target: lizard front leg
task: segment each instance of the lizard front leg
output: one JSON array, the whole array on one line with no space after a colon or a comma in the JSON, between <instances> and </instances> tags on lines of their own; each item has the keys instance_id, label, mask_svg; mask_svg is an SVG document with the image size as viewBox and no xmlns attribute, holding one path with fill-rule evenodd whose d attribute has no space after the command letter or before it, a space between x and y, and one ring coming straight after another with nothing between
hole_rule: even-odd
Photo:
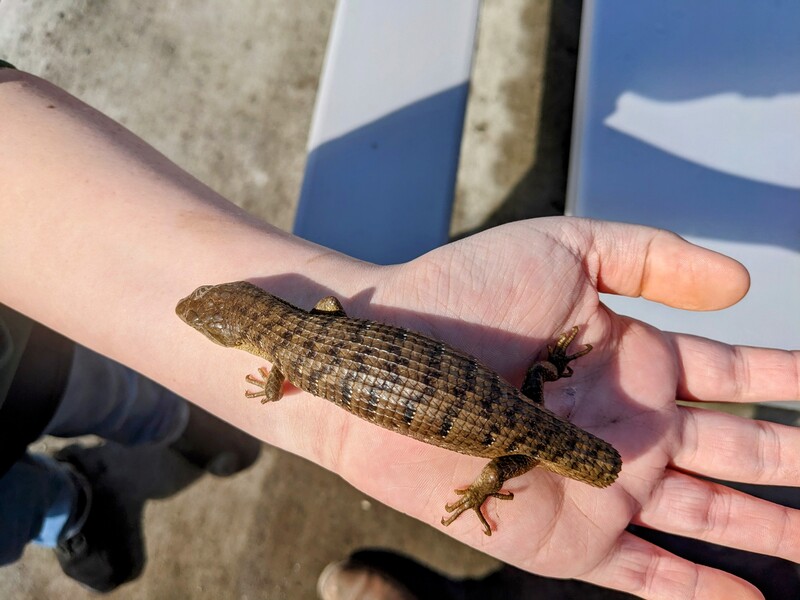
<instances>
[{"instance_id":1,"label":"lizard front leg","mask_svg":"<svg viewBox=\"0 0 800 600\"><path fill-rule=\"evenodd\" d=\"M249 398L263 397L262 404L269 402L280 400L283 394L282 386L285 379L285 375L275 367L270 372L264 367L260 367L259 371L261 378L248 374L246 377L247 382L260 387L258 391L247 390L244 394ZM327 296L318 301L314 308L310 312L313 314L326 314L340 316L345 316L344 310L339 300L333 296Z\"/></svg>"},{"instance_id":2,"label":"lizard front leg","mask_svg":"<svg viewBox=\"0 0 800 600\"><path fill-rule=\"evenodd\" d=\"M487 536L491 536L491 528L482 512L481 507L489 497L505 500L513 499L513 493L500 491L505 481L523 474L537 465L538 461L533 457L526 455L508 455L492 459L483 469L474 483L465 489L456 489L456 493L463 496L457 501L444 507L446 511L453 514L446 518L443 517L441 521L444 526L448 526L464 512L470 509L474 510L482 524L484 532Z\"/></svg>"},{"instance_id":3,"label":"lizard front leg","mask_svg":"<svg viewBox=\"0 0 800 600\"><path fill-rule=\"evenodd\" d=\"M548 345L548 354L546 360L536 361L528 368L521 390L524 395L538 404L543 406L544 400L543 383L550 381L554 381L572 376L573 370L568 364L572 361L587 354L592 350L592 346L588 344L581 350L573 354L567 354L567 349L577 335L579 329L576 325L570 331L562 333L553 345Z\"/></svg>"},{"instance_id":4,"label":"lizard front leg","mask_svg":"<svg viewBox=\"0 0 800 600\"><path fill-rule=\"evenodd\" d=\"M259 372L263 378L261 378L248 374L246 377L247 382L260 387L259 391L247 390L245 393L246 397L251 398L263 397L262 404L269 402L280 400L283 394L282 387L285 377L283 373L276 368L269 371L264 367L260 367Z\"/></svg>"}]
</instances>

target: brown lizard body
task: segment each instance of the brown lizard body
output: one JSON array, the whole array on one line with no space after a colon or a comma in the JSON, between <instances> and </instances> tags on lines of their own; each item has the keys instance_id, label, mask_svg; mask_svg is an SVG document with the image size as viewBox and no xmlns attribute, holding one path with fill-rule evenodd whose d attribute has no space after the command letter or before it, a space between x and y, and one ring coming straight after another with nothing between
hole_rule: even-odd
<instances>
[{"instance_id":1,"label":"brown lizard body","mask_svg":"<svg viewBox=\"0 0 800 600\"><path fill-rule=\"evenodd\" d=\"M442 521L446 526L466 510L474 509L488 536L492 533L480 509L487 497L510 499L512 494L499 492L504 482L537 466L602 488L614 482L622 466L619 454L612 446L543 407L542 383L571 375L570 361L590 351L591 345L571 356L565 353L578 328L562 335L550 349L548 359L530 365L522 393L474 358L433 339L397 326L346 317L339 301L330 296L320 301L312 312L303 311L245 281L201 287L178 303L176 313L187 323L220 345L242 349L272 362L273 370L260 369L264 381L248 375L247 380L261 388L259 392L246 392L247 397L263 397L262 402L279 400L284 379L312 395L327 399L351 413L377 425L424 442L461 453L492 459L472 486L458 492L463 498L445 508L454 514Z\"/></svg>"}]
</instances>

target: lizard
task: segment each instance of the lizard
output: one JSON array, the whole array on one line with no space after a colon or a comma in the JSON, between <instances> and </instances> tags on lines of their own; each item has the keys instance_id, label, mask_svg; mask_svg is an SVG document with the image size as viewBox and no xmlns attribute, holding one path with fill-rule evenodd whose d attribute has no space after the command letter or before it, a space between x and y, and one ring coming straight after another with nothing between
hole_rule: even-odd
<instances>
[{"instance_id":1,"label":"lizard","mask_svg":"<svg viewBox=\"0 0 800 600\"><path fill-rule=\"evenodd\" d=\"M354 415L385 428L432 445L490 460L470 487L454 490L461 498L444 506L449 516L440 520L446 527L467 510L474 510L486 535L493 533L481 509L488 498L511 500L514 493L502 491L503 483L538 466L554 473L602 488L614 483L623 465L619 454L613 446L544 407L543 383L573 375L569 363L592 350L591 344L570 355L567 349L578 333L578 326L560 335L548 348L547 358L532 363L519 390L477 359L442 342L401 327L347 316L340 301L332 295L321 299L310 312L299 308L246 281L237 282L201 286L177 304L175 311L183 321L221 346L243 350L271 362L273 368L259 367L260 378L248 373L245 380L258 388L245 391L245 395L265 403L281 399L284 380L317 397L325 398Z\"/></svg>"}]
</instances>

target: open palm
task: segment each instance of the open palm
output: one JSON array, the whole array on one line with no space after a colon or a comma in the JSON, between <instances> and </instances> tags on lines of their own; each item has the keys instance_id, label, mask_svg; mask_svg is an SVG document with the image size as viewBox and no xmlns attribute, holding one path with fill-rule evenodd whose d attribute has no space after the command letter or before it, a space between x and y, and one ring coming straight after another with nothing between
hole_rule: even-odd
<instances>
[{"instance_id":1,"label":"open palm","mask_svg":"<svg viewBox=\"0 0 800 600\"><path fill-rule=\"evenodd\" d=\"M614 445L624 458L618 482L601 490L536 469L503 486L516 494L512 503L489 499L483 510L497 534L486 538L473 514L467 512L446 531L458 538L513 565L545 575L577 578L652 598L715 597L759 597L758 591L734 576L678 558L626 531L630 523L753 551L800 561L800 513L707 481L699 476L762 484L797 485L800 435L792 428L676 404L676 400L735 402L798 398L798 355L787 351L734 347L688 335L665 333L641 322L612 313L599 301L598 291L645 297L681 308L716 309L735 303L747 290L748 274L737 262L689 244L674 235L645 228L572 219L541 219L501 227L439 249L406 265L389 268L375 289L368 316L409 326L475 355L517 386L530 362L551 338L577 324L582 331L573 346L591 342L595 350L572 363L574 377L545 385L545 406ZM487 461L436 449L350 419L342 420L343 441L335 469L359 487L391 505L439 527L444 504L454 500L453 488L466 487Z\"/></svg>"}]
</instances>

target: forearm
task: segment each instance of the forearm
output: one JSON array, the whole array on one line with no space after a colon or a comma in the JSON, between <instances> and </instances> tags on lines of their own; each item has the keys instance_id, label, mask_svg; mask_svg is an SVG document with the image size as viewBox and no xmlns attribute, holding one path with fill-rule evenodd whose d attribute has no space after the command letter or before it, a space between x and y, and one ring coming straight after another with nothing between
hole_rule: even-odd
<instances>
[{"instance_id":1,"label":"forearm","mask_svg":"<svg viewBox=\"0 0 800 600\"><path fill-rule=\"evenodd\" d=\"M224 353L186 328L174 314L175 302L201 284L296 274L343 294L352 293L361 264L293 237L255 219L214 193L119 125L49 83L17 71L0 71L0 112L3 120L0 141L0 214L4 215L0 246L0 301L82 343L125 363L219 413L215 404L228 399L234 383L218 376L229 371L220 361L241 364L239 353ZM298 279L274 278L275 292L290 296L297 302L309 302L313 290L290 284Z\"/></svg>"}]
</instances>

